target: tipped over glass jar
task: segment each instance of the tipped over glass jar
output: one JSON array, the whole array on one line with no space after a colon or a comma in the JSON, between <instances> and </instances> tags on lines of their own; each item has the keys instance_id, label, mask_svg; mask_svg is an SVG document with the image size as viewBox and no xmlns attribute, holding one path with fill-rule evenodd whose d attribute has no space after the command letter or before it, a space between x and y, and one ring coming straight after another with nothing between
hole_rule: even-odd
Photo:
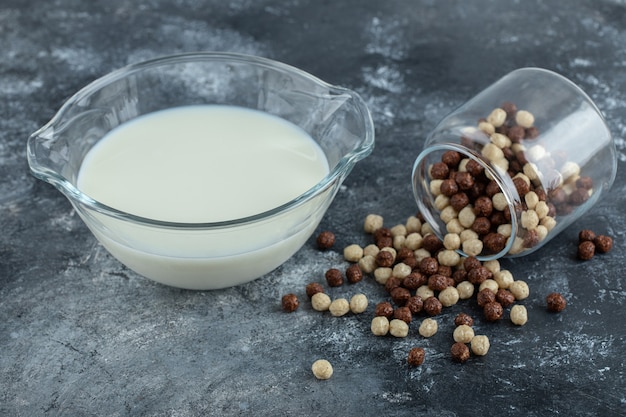
<instances>
[{"instance_id":1,"label":"tipped over glass jar","mask_svg":"<svg viewBox=\"0 0 626 417\"><path fill-rule=\"evenodd\" d=\"M527 255L537 250L590 209L613 184L617 168L616 150L611 134L603 117L588 95L571 81L551 71L537 68L522 68L509 73L442 120L426 140L424 148L415 161L412 175L414 195L420 212L447 249L454 249L464 256L474 256L483 261L494 259Z\"/></svg>"}]
</instances>

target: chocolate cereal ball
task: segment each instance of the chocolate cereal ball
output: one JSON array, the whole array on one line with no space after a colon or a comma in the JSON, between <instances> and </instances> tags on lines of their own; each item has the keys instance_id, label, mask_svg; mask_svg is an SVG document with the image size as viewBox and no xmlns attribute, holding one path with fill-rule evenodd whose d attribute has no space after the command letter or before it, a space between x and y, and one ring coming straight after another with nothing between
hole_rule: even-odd
<instances>
[{"instance_id":1,"label":"chocolate cereal ball","mask_svg":"<svg viewBox=\"0 0 626 417\"><path fill-rule=\"evenodd\" d=\"M331 248L334 244L336 239L334 233L333 233L329 231L323 231L318 235L316 240L317 246L320 250L327 250Z\"/></svg>"},{"instance_id":2,"label":"chocolate cereal ball","mask_svg":"<svg viewBox=\"0 0 626 417\"><path fill-rule=\"evenodd\" d=\"M306 285L305 290L308 297L310 298L315 294L320 292L323 293L324 289L322 285L316 282L313 282Z\"/></svg>"},{"instance_id":3,"label":"chocolate cereal ball","mask_svg":"<svg viewBox=\"0 0 626 417\"><path fill-rule=\"evenodd\" d=\"M410 366L417 366L421 365L424 361L425 357L425 352L423 348L415 347L410 350L408 354L407 361Z\"/></svg>"},{"instance_id":4,"label":"chocolate cereal ball","mask_svg":"<svg viewBox=\"0 0 626 417\"><path fill-rule=\"evenodd\" d=\"M566 300L560 293L554 292L549 294L546 298L547 309L552 312L560 312L564 310L566 306Z\"/></svg>"},{"instance_id":5,"label":"chocolate cereal ball","mask_svg":"<svg viewBox=\"0 0 626 417\"><path fill-rule=\"evenodd\" d=\"M453 360L461 363L466 362L470 356L470 352L468 347L465 343L457 342L452 345L450 352Z\"/></svg>"},{"instance_id":6,"label":"chocolate cereal ball","mask_svg":"<svg viewBox=\"0 0 626 417\"><path fill-rule=\"evenodd\" d=\"M455 326L465 325L469 326L473 326L474 321L472 317L467 314L462 312L463 313L460 313L455 317L454 322Z\"/></svg>"},{"instance_id":7,"label":"chocolate cereal ball","mask_svg":"<svg viewBox=\"0 0 626 417\"><path fill-rule=\"evenodd\" d=\"M281 300L283 310L286 312L294 312L299 306L299 301L296 295L291 293L283 296Z\"/></svg>"},{"instance_id":8,"label":"chocolate cereal ball","mask_svg":"<svg viewBox=\"0 0 626 417\"><path fill-rule=\"evenodd\" d=\"M423 302L423 311L424 311L430 316L435 316L441 313L443 306L441 302L435 297L433 296L434 297L429 297L425 300Z\"/></svg>"},{"instance_id":9,"label":"chocolate cereal ball","mask_svg":"<svg viewBox=\"0 0 626 417\"><path fill-rule=\"evenodd\" d=\"M494 322L500 320L503 315L503 308L501 304L496 301L488 303L484 305L483 310L485 318L488 321Z\"/></svg>"},{"instance_id":10,"label":"chocolate cereal ball","mask_svg":"<svg viewBox=\"0 0 626 417\"><path fill-rule=\"evenodd\" d=\"M375 316L382 316L388 318L386 319L390 319L393 317L394 313L394 309L391 303L385 301L377 304L375 308Z\"/></svg>"},{"instance_id":11,"label":"chocolate cereal ball","mask_svg":"<svg viewBox=\"0 0 626 417\"><path fill-rule=\"evenodd\" d=\"M595 253L595 249L596 249L594 242L590 241L584 241L579 244L578 249L578 258L582 260L588 260L592 259Z\"/></svg>"},{"instance_id":12,"label":"chocolate cereal ball","mask_svg":"<svg viewBox=\"0 0 626 417\"><path fill-rule=\"evenodd\" d=\"M605 253L609 252L612 248L613 244L613 240L611 237L603 235L600 235L596 236L594 240L593 240L595 245L596 251L600 253Z\"/></svg>"}]
</instances>

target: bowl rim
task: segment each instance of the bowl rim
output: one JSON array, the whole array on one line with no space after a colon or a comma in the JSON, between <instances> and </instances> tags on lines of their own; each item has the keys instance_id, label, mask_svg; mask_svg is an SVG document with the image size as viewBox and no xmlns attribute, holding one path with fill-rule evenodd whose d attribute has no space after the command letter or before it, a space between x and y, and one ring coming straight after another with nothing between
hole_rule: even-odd
<instances>
[{"instance_id":1,"label":"bowl rim","mask_svg":"<svg viewBox=\"0 0 626 417\"><path fill-rule=\"evenodd\" d=\"M29 136L27 148L27 157L31 171L34 176L55 186L73 202L77 201L88 208L100 213L122 220L154 227L185 229L222 229L262 221L286 212L310 200L330 187L337 181L348 175L354 165L373 151L374 145L374 127L371 114L364 101L358 93L347 88L330 84L305 71L290 65L268 58L241 53L227 52L202 51L166 55L130 64L99 77L82 88L65 101L49 122ZM359 112L365 121L365 134L360 143L351 151L343 156L332 170L315 185L291 200L274 208L252 215L229 220L214 222L181 222L158 220L129 213L104 204L82 192L60 173L42 166L37 160L34 150L37 141L46 134L72 106L109 84L136 72L155 67L200 61L222 61L244 63L288 73L294 73L332 91L338 95L345 95L353 99Z\"/></svg>"}]
</instances>

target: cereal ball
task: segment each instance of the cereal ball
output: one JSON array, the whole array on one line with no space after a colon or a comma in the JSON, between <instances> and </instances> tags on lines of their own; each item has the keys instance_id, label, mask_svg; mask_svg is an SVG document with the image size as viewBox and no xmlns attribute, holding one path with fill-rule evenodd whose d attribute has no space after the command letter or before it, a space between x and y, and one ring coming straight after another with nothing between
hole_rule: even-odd
<instances>
[{"instance_id":1,"label":"cereal ball","mask_svg":"<svg viewBox=\"0 0 626 417\"><path fill-rule=\"evenodd\" d=\"M455 326L467 325L468 326L473 326L474 321L472 317L465 313L461 312L455 317L454 322Z\"/></svg>"},{"instance_id":2,"label":"cereal ball","mask_svg":"<svg viewBox=\"0 0 626 417\"><path fill-rule=\"evenodd\" d=\"M415 347L410 350L408 354L407 361L410 366L419 366L424 362L425 356L425 352L423 348Z\"/></svg>"},{"instance_id":3,"label":"cereal ball","mask_svg":"<svg viewBox=\"0 0 626 417\"><path fill-rule=\"evenodd\" d=\"M422 311L423 307L423 301L421 297L417 295L410 297L405 304L405 306L409 309L412 314L416 314Z\"/></svg>"},{"instance_id":4,"label":"cereal ball","mask_svg":"<svg viewBox=\"0 0 626 417\"><path fill-rule=\"evenodd\" d=\"M363 278L363 273L358 265L359 264L351 264L346 270L346 277L349 283L353 284L354 283L360 282Z\"/></svg>"},{"instance_id":5,"label":"cereal ball","mask_svg":"<svg viewBox=\"0 0 626 417\"><path fill-rule=\"evenodd\" d=\"M441 193L439 197L443 196L446 197L451 197L457 193L458 193L459 189L459 188L455 180L451 179L444 179L441 184L440 187L440 191ZM442 201L444 200L439 200Z\"/></svg>"},{"instance_id":6,"label":"cereal ball","mask_svg":"<svg viewBox=\"0 0 626 417\"><path fill-rule=\"evenodd\" d=\"M412 268L406 264L402 262L395 265L392 270L392 276L398 278L403 279L408 276L412 272Z\"/></svg>"},{"instance_id":7,"label":"cereal ball","mask_svg":"<svg viewBox=\"0 0 626 417\"><path fill-rule=\"evenodd\" d=\"M397 319L392 319L389 323L389 332L392 336L402 338L407 336L409 331L409 326L405 321Z\"/></svg>"},{"instance_id":8,"label":"cereal ball","mask_svg":"<svg viewBox=\"0 0 626 417\"><path fill-rule=\"evenodd\" d=\"M388 267L379 267L374 270L374 277L376 281L380 284L384 285L387 281L392 275L392 269Z\"/></svg>"},{"instance_id":9,"label":"cereal ball","mask_svg":"<svg viewBox=\"0 0 626 417\"><path fill-rule=\"evenodd\" d=\"M325 274L325 277L327 282L330 287L337 287L343 285L343 275L340 270L339 270L335 268L330 268L332 269L327 270Z\"/></svg>"},{"instance_id":10,"label":"cereal ball","mask_svg":"<svg viewBox=\"0 0 626 417\"><path fill-rule=\"evenodd\" d=\"M494 274L494 279L497 283L499 287L499 288L508 289L510 285L514 282L514 279L512 273L508 270L500 270L499 272L495 273Z\"/></svg>"},{"instance_id":11,"label":"cereal ball","mask_svg":"<svg viewBox=\"0 0 626 417\"><path fill-rule=\"evenodd\" d=\"M333 373L333 368L329 361L323 359L319 359L313 363L311 368L314 375L317 379L322 380L326 380L330 378Z\"/></svg>"},{"instance_id":12,"label":"cereal ball","mask_svg":"<svg viewBox=\"0 0 626 417\"><path fill-rule=\"evenodd\" d=\"M499 127L503 125L506 120L507 116L507 115L506 111L500 108L495 108L487 117L487 122L491 124L495 127Z\"/></svg>"},{"instance_id":13,"label":"cereal ball","mask_svg":"<svg viewBox=\"0 0 626 417\"><path fill-rule=\"evenodd\" d=\"M474 336L474 332L473 328L467 325L463 324L456 327L453 333L453 337L455 342L466 343L470 343Z\"/></svg>"},{"instance_id":14,"label":"cereal ball","mask_svg":"<svg viewBox=\"0 0 626 417\"><path fill-rule=\"evenodd\" d=\"M421 336L426 337L431 337L435 334L436 334L438 329L438 325L437 321L431 318L427 318L422 321L422 322L419 327L418 331Z\"/></svg>"},{"instance_id":15,"label":"cereal ball","mask_svg":"<svg viewBox=\"0 0 626 417\"><path fill-rule=\"evenodd\" d=\"M467 299L471 298L474 292L474 286L471 282L467 281L464 281L459 283L456 287L459 294L459 298L464 300Z\"/></svg>"},{"instance_id":16,"label":"cereal ball","mask_svg":"<svg viewBox=\"0 0 626 417\"><path fill-rule=\"evenodd\" d=\"M447 277L444 276L439 274L433 274L435 275L431 275L428 279L428 284L427 284L430 289L434 291L441 291L446 288L448 287L448 281Z\"/></svg>"},{"instance_id":17,"label":"cereal ball","mask_svg":"<svg viewBox=\"0 0 626 417\"><path fill-rule=\"evenodd\" d=\"M470 201L468 196L464 192L460 192L450 197L450 204L455 210L459 212L465 207L469 204Z\"/></svg>"},{"instance_id":18,"label":"cereal ball","mask_svg":"<svg viewBox=\"0 0 626 417\"><path fill-rule=\"evenodd\" d=\"M422 242L422 248L426 249L428 251L433 254L435 253L443 247L443 243L437 236L433 234L429 234L429 235L424 236Z\"/></svg>"},{"instance_id":19,"label":"cereal ball","mask_svg":"<svg viewBox=\"0 0 626 417\"><path fill-rule=\"evenodd\" d=\"M566 301L564 297L559 293L554 292L549 294L546 298L547 309L552 312L559 312L564 310L566 306Z\"/></svg>"},{"instance_id":20,"label":"cereal ball","mask_svg":"<svg viewBox=\"0 0 626 417\"><path fill-rule=\"evenodd\" d=\"M510 285L508 289L514 295L516 300L523 300L529 296L529 288L526 282L520 280L516 280Z\"/></svg>"},{"instance_id":21,"label":"cereal ball","mask_svg":"<svg viewBox=\"0 0 626 417\"><path fill-rule=\"evenodd\" d=\"M595 248L597 252L602 253L606 253L610 251L612 249L613 245L613 240L611 237L603 235L598 235L594 240Z\"/></svg>"},{"instance_id":22,"label":"cereal ball","mask_svg":"<svg viewBox=\"0 0 626 417\"><path fill-rule=\"evenodd\" d=\"M391 288L390 295L394 303L400 306L404 306L408 300L411 296L411 294L409 290L405 288L401 287L396 287L392 289Z\"/></svg>"},{"instance_id":23,"label":"cereal ball","mask_svg":"<svg viewBox=\"0 0 626 417\"><path fill-rule=\"evenodd\" d=\"M389 331L390 323L386 316L377 316L372 319L371 326L371 330L374 335L379 336L385 336Z\"/></svg>"},{"instance_id":24,"label":"cereal ball","mask_svg":"<svg viewBox=\"0 0 626 417\"><path fill-rule=\"evenodd\" d=\"M579 232L579 242L590 241L594 241L596 237L596 235L593 231L586 229L584 229Z\"/></svg>"},{"instance_id":25,"label":"cereal ball","mask_svg":"<svg viewBox=\"0 0 626 417\"><path fill-rule=\"evenodd\" d=\"M358 262L363 256L363 249L357 244L352 244L344 248L344 259L349 262Z\"/></svg>"},{"instance_id":26,"label":"cereal ball","mask_svg":"<svg viewBox=\"0 0 626 417\"><path fill-rule=\"evenodd\" d=\"M510 319L513 324L520 326L525 325L528 319L526 307L522 305L518 304L512 307L510 311Z\"/></svg>"},{"instance_id":27,"label":"cereal ball","mask_svg":"<svg viewBox=\"0 0 626 417\"><path fill-rule=\"evenodd\" d=\"M324 289L322 285L318 283L314 282L312 283L307 284L305 290L308 297L310 298L315 294L320 292L324 293Z\"/></svg>"},{"instance_id":28,"label":"cereal ball","mask_svg":"<svg viewBox=\"0 0 626 417\"><path fill-rule=\"evenodd\" d=\"M495 301L488 303L484 305L483 310L484 315L486 320L493 322L497 321L501 319L503 314L503 309L502 305Z\"/></svg>"},{"instance_id":29,"label":"cereal ball","mask_svg":"<svg viewBox=\"0 0 626 417\"><path fill-rule=\"evenodd\" d=\"M415 290L419 287L423 285L427 284L427 277L418 271L413 271L403 279L401 285L405 288L411 290Z\"/></svg>"},{"instance_id":30,"label":"cereal ball","mask_svg":"<svg viewBox=\"0 0 626 417\"><path fill-rule=\"evenodd\" d=\"M445 248L449 250L455 250L460 248L461 242L459 234L447 233L444 237L443 243Z\"/></svg>"},{"instance_id":31,"label":"cereal ball","mask_svg":"<svg viewBox=\"0 0 626 417\"><path fill-rule=\"evenodd\" d=\"M432 296L425 299L423 303L423 311L430 316L435 316L441 313L443 306L441 302L436 297Z\"/></svg>"},{"instance_id":32,"label":"cereal ball","mask_svg":"<svg viewBox=\"0 0 626 417\"><path fill-rule=\"evenodd\" d=\"M369 234L372 234L379 229L383 227L383 217L379 215L374 214L370 214L366 216L364 223L364 231Z\"/></svg>"},{"instance_id":33,"label":"cereal ball","mask_svg":"<svg viewBox=\"0 0 626 417\"><path fill-rule=\"evenodd\" d=\"M459 163L461 159L461 154L455 151L447 151L441 156L441 161L445 163L450 167L452 168L456 167Z\"/></svg>"},{"instance_id":34,"label":"cereal ball","mask_svg":"<svg viewBox=\"0 0 626 417\"><path fill-rule=\"evenodd\" d=\"M498 253L504 250L506 246L507 240L507 236L501 234L492 232L487 234L483 239L483 244L484 248L491 253Z\"/></svg>"},{"instance_id":35,"label":"cereal ball","mask_svg":"<svg viewBox=\"0 0 626 417\"><path fill-rule=\"evenodd\" d=\"M329 306L329 310L331 314L336 317L342 316L346 314L350 311L350 305L348 301L344 298L340 298L333 300Z\"/></svg>"},{"instance_id":36,"label":"cereal ball","mask_svg":"<svg viewBox=\"0 0 626 417\"><path fill-rule=\"evenodd\" d=\"M421 234L417 232L413 232L406 236L405 243L404 242L405 247L414 251L421 248L422 244L423 238Z\"/></svg>"},{"instance_id":37,"label":"cereal ball","mask_svg":"<svg viewBox=\"0 0 626 417\"><path fill-rule=\"evenodd\" d=\"M331 300L329 296L322 292L320 292L313 295L311 299L312 308L317 311L327 311L331 304Z\"/></svg>"},{"instance_id":38,"label":"cereal ball","mask_svg":"<svg viewBox=\"0 0 626 417\"><path fill-rule=\"evenodd\" d=\"M493 292L489 289L483 289L478 292L477 297L477 303L479 307L484 307L489 303L495 302L496 300L496 296L494 292Z\"/></svg>"},{"instance_id":39,"label":"cereal ball","mask_svg":"<svg viewBox=\"0 0 626 417\"><path fill-rule=\"evenodd\" d=\"M394 314L393 318L396 319L401 320L407 323L408 324L410 324L412 320L412 314L409 308L405 306L398 308L394 310Z\"/></svg>"},{"instance_id":40,"label":"cereal ball","mask_svg":"<svg viewBox=\"0 0 626 417\"><path fill-rule=\"evenodd\" d=\"M515 298L513 294L509 291L507 289L499 288L496 293L496 301L500 303L504 308L511 306L515 301Z\"/></svg>"},{"instance_id":41,"label":"cereal ball","mask_svg":"<svg viewBox=\"0 0 626 417\"><path fill-rule=\"evenodd\" d=\"M460 261L460 256L457 252L453 250L446 249L439 251L437 256L438 264L445 266L457 266Z\"/></svg>"},{"instance_id":42,"label":"cereal ball","mask_svg":"<svg viewBox=\"0 0 626 417\"><path fill-rule=\"evenodd\" d=\"M483 289L487 289L491 290L494 294L496 294L499 288L499 287L496 281L492 279L486 279L486 280L482 282L479 286L479 291L482 291Z\"/></svg>"},{"instance_id":43,"label":"cereal ball","mask_svg":"<svg viewBox=\"0 0 626 417\"><path fill-rule=\"evenodd\" d=\"M592 259L595 254L596 247L593 241L584 241L579 244L578 248L578 252L577 254L579 259L584 260L588 260Z\"/></svg>"},{"instance_id":44,"label":"cereal ball","mask_svg":"<svg viewBox=\"0 0 626 417\"><path fill-rule=\"evenodd\" d=\"M395 237L400 235L405 236L407 235L407 230L405 225L401 224L397 224L390 229L391 235Z\"/></svg>"},{"instance_id":45,"label":"cereal ball","mask_svg":"<svg viewBox=\"0 0 626 417\"><path fill-rule=\"evenodd\" d=\"M385 301L378 303L375 308L375 316L381 316L385 317L389 319L393 317L394 309L390 302L386 301Z\"/></svg>"},{"instance_id":46,"label":"cereal ball","mask_svg":"<svg viewBox=\"0 0 626 417\"><path fill-rule=\"evenodd\" d=\"M316 241L317 247L321 250L326 250L332 248L335 242L335 234L329 231L322 231L317 237Z\"/></svg>"},{"instance_id":47,"label":"cereal ball","mask_svg":"<svg viewBox=\"0 0 626 417\"><path fill-rule=\"evenodd\" d=\"M371 273L375 270L377 266L375 257L370 255L365 255L359 260L357 264L362 272L370 274Z\"/></svg>"},{"instance_id":48,"label":"cereal ball","mask_svg":"<svg viewBox=\"0 0 626 417\"><path fill-rule=\"evenodd\" d=\"M350 309L354 314L358 314L363 313L367 309L368 305L368 301L367 297L363 294L359 293L351 297L349 305Z\"/></svg>"},{"instance_id":49,"label":"cereal ball","mask_svg":"<svg viewBox=\"0 0 626 417\"><path fill-rule=\"evenodd\" d=\"M450 171L448 165L442 162L435 162L430 168L430 174L431 178L436 179L447 179Z\"/></svg>"},{"instance_id":50,"label":"cereal ball","mask_svg":"<svg viewBox=\"0 0 626 417\"><path fill-rule=\"evenodd\" d=\"M421 285L416 291L416 295L419 296L424 300L434 296L434 292L427 286L429 285Z\"/></svg>"},{"instance_id":51,"label":"cereal ball","mask_svg":"<svg viewBox=\"0 0 626 417\"><path fill-rule=\"evenodd\" d=\"M524 110L518 110L515 116L515 120L518 125L524 128L529 128L533 126L534 122L534 118L533 114L528 111Z\"/></svg>"},{"instance_id":52,"label":"cereal ball","mask_svg":"<svg viewBox=\"0 0 626 417\"><path fill-rule=\"evenodd\" d=\"M462 248L463 252L469 256L477 256L482 252L484 244L480 239L468 239L462 243Z\"/></svg>"},{"instance_id":53,"label":"cereal ball","mask_svg":"<svg viewBox=\"0 0 626 417\"><path fill-rule=\"evenodd\" d=\"M457 303L460 297L459 292L455 287L450 286L446 288L440 292L438 298L443 307L449 307Z\"/></svg>"},{"instance_id":54,"label":"cereal ball","mask_svg":"<svg viewBox=\"0 0 626 417\"><path fill-rule=\"evenodd\" d=\"M422 223L420 219L415 216L410 216L407 220L405 226L407 230L407 234L410 234L415 232L419 232L421 229Z\"/></svg>"},{"instance_id":55,"label":"cereal ball","mask_svg":"<svg viewBox=\"0 0 626 417\"><path fill-rule=\"evenodd\" d=\"M478 356L483 356L487 354L490 347L490 343L488 337L484 335L475 335L471 340L471 349L474 354Z\"/></svg>"},{"instance_id":56,"label":"cereal ball","mask_svg":"<svg viewBox=\"0 0 626 417\"><path fill-rule=\"evenodd\" d=\"M491 260L483 262L483 266L493 273L494 274L500 271L501 267L499 262L496 258L495 260Z\"/></svg>"},{"instance_id":57,"label":"cereal ball","mask_svg":"<svg viewBox=\"0 0 626 417\"><path fill-rule=\"evenodd\" d=\"M451 356L454 361L462 363L467 361L470 357L470 353L469 349L466 344L457 342L452 345L451 350Z\"/></svg>"},{"instance_id":58,"label":"cereal ball","mask_svg":"<svg viewBox=\"0 0 626 417\"><path fill-rule=\"evenodd\" d=\"M420 272L425 275L429 276L437 273L439 265L438 260L432 257L423 258L421 262L420 260L419 268Z\"/></svg>"},{"instance_id":59,"label":"cereal ball","mask_svg":"<svg viewBox=\"0 0 626 417\"><path fill-rule=\"evenodd\" d=\"M493 273L483 266L479 266L468 271L468 279L472 284L479 285L488 279L493 279Z\"/></svg>"},{"instance_id":60,"label":"cereal ball","mask_svg":"<svg viewBox=\"0 0 626 417\"><path fill-rule=\"evenodd\" d=\"M296 295L291 293L283 296L281 300L283 310L287 312L294 312L299 306L299 301Z\"/></svg>"}]
</instances>

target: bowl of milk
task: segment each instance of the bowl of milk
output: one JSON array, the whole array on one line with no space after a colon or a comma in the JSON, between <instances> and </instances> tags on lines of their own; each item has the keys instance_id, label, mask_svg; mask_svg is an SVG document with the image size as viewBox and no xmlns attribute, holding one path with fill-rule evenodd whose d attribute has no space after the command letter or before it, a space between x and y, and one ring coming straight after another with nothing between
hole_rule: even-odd
<instances>
[{"instance_id":1,"label":"bowl of milk","mask_svg":"<svg viewBox=\"0 0 626 417\"><path fill-rule=\"evenodd\" d=\"M356 163L371 153L374 145L374 125L362 97L348 89L330 85L299 69L266 58L230 53L205 52L167 56L127 66L92 82L69 99L51 121L30 136L27 147L28 162L34 176L49 183L63 193L100 243L119 261L137 273L162 284L189 289L203 290L230 287L254 280L277 268L301 248L316 228L341 185Z\"/></svg>"}]
</instances>

